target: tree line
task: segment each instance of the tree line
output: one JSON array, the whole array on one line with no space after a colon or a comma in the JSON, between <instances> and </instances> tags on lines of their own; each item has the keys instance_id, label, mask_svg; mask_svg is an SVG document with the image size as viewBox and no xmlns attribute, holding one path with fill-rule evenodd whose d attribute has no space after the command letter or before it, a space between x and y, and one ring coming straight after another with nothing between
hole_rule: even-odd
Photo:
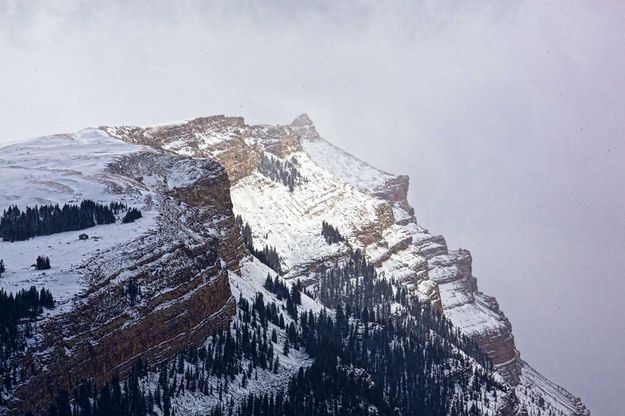
<instances>
[{"instance_id":1,"label":"tree line","mask_svg":"<svg viewBox=\"0 0 625 416\"><path fill-rule=\"evenodd\" d=\"M277 273L282 274L281 259L275 247L266 245L261 250L257 250L254 246L251 227L248 223L243 221L241 215L236 215L235 221L240 230L244 244L253 256L269 267Z\"/></svg>"},{"instance_id":2,"label":"tree line","mask_svg":"<svg viewBox=\"0 0 625 416\"><path fill-rule=\"evenodd\" d=\"M282 161L272 156L268 156L263 152L258 167L259 172L270 179L276 182L281 183L285 186L287 186L290 192L294 191L295 186L300 184L303 180L303 179L297 168L297 160L294 158Z\"/></svg>"},{"instance_id":3,"label":"tree line","mask_svg":"<svg viewBox=\"0 0 625 416\"><path fill-rule=\"evenodd\" d=\"M30 322L43 312L43 308L50 309L54 308L55 302L51 292L45 288L39 290L34 286L27 290L23 289L15 294L7 293L4 289L0 289L0 373L3 381L0 393L4 387L9 392L16 378L16 370L10 368L7 360L12 353L23 349L26 343L26 339L32 335L32 327Z\"/></svg>"},{"instance_id":4,"label":"tree line","mask_svg":"<svg viewBox=\"0 0 625 416\"><path fill-rule=\"evenodd\" d=\"M131 222L141 217L141 212L134 208L129 210L125 204L114 202L107 205L97 203L91 200L83 200L80 204L46 205L32 207L28 206L23 210L14 205L5 210L0 219L0 238L10 242L26 240L38 236L49 235L62 232L80 230L103 224L111 224L116 222L116 215L123 211L127 212L121 222Z\"/></svg>"}]
</instances>

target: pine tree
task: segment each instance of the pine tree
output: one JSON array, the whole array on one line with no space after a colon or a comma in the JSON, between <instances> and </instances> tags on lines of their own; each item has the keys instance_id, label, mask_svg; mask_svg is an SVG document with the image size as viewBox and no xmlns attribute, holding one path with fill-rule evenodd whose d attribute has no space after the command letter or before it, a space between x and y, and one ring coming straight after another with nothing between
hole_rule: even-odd
<instances>
[{"instance_id":1,"label":"pine tree","mask_svg":"<svg viewBox=\"0 0 625 416\"><path fill-rule=\"evenodd\" d=\"M322 234L328 244L332 244L341 242L346 240L344 238L338 231L335 227L325 221L322 221Z\"/></svg>"},{"instance_id":2,"label":"pine tree","mask_svg":"<svg viewBox=\"0 0 625 416\"><path fill-rule=\"evenodd\" d=\"M140 289L139 287L134 280L135 279L131 279L127 285L126 292L129 298L131 305L135 305L137 298L140 293Z\"/></svg>"},{"instance_id":3,"label":"pine tree","mask_svg":"<svg viewBox=\"0 0 625 416\"><path fill-rule=\"evenodd\" d=\"M46 270L51 268L50 261L48 257L46 256L38 256L36 260L36 262L35 266L37 270Z\"/></svg>"},{"instance_id":4,"label":"pine tree","mask_svg":"<svg viewBox=\"0 0 625 416\"><path fill-rule=\"evenodd\" d=\"M122 223L130 223L135 221L138 219L142 218L142 212L135 208L131 208L131 209L127 211L126 215L122 218Z\"/></svg>"}]
</instances>

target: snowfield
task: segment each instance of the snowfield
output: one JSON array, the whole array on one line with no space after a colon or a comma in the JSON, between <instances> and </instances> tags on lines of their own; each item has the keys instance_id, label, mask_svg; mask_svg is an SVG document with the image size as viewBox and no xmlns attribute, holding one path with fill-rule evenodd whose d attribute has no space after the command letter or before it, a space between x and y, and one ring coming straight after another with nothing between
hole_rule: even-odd
<instances>
[{"instance_id":1,"label":"snowfield","mask_svg":"<svg viewBox=\"0 0 625 416\"><path fill-rule=\"evenodd\" d=\"M84 279L81 270L94 255L112 249L136 236L141 235L153 229L158 211L143 211L143 218L131 223L125 224L119 223L95 226L84 230L59 233L47 236L39 236L26 241L8 242L0 241L0 257L4 260L7 270L0 278L0 288L12 293L35 286L39 289L44 287L50 290L58 303L63 304L84 289L87 283ZM44 255L50 257L51 269L42 271L36 270L33 266L38 255ZM84 233L89 234L89 240L79 240L79 235Z\"/></svg>"},{"instance_id":2,"label":"snowfield","mask_svg":"<svg viewBox=\"0 0 625 416\"><path fill-rule=\"evenodd\" d=\"M77 203L84 199L92 199L98 202L106 202L119 201L127 203L142 204L141 199L128 197L121 198L121 190L126 186L137 186L119 177L105 172L108 163L118 157L142 151L154 151L146 147L128 144L110 137L98 130L88 129L72 135L60 135L43 137L16 144L0 149L0 171L3 179L0 185L0 210L5 210L8 206L15 205L20 207L49 204Z\"/></svg>"},{"instance_id":3,"label":"snowfield","mask_svg":"<svg viewBox=\"0 0 625 416\"><path fill-rule=\"evenodd\" d=\"M142 211L144 217L130 224L121 224L121 220L114 224L100 225L82 230L35 237L25 241L10 242L0 241L0 259L4 260L6 270L0 278L0 288L11 293L34 286L49 289L60 306L48 313L61 313L69 306L68 301L83 290L86 284L83 268L93 256L128 242L154 229L159 212L152 206L146 206L145 199L153 193L133 180L108 171L107 166L119 157L139 152L155 152L143 146L131 145L110 137L99 130L87 129L72 135L58 135L39 138L0 149L0 211L16 204L21 210L28 206L71 203L79 205L82 200L90 199L100 203L121 202ZM39 271L32 267L38 255L44 255L50 258L52 269ZM90 238L83 241L77 237L85 232Z\"/></svg>"}]
</instances>

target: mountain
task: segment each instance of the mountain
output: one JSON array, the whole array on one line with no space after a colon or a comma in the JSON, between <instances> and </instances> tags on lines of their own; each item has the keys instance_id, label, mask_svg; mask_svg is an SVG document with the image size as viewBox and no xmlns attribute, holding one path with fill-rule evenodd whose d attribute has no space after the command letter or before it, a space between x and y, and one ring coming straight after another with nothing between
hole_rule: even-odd
<instances>
[{"instance_id":1,"label":"mountain","mask_svg":"<svg viewBox=\"0 0 625 416\"><path fill-rule=\"evenodd\" d=\"M21 347L5 355L1 370L8 381L1 395L4 412L41 411L56 400L60 410L58 394L88 384L94 391L116 377L137 382L143 393L178 384L168 365L187 379L187 388L166 394L177 414L207 413L221 402L232 406L254 402L254 397L288 388L292 396L301 393L296 387L320 372L354 394L355 405L382 413L401 395L384 385L380 397L361 393L383 382L367 371L386 369L355 359L342 343L302 338L309 326L292 310L320 315L314 334L323 334L323 313L340 323L340 307L359 304L356 314L347 321L357 332L375 322L373 334L341 335L374 354L379 345L362 338L389 335L424 346L440 345L441 350L429 358L452 392L437 401L442 409L479 414L589 415L581 401L539 374L519 357L510 323L493 298L480 292L471 269L471 254L466 250L448 250L445 240L419 225L407 200L409 178L380 171L322 139L306 114L286 126L248 125L239 117L215 116L155 127L102 127L73 134L41 138L0 149L1 208L77 204L89 199L102 204L120 203L141 211L141 219L125 224L120 221L91 228L37 236L26 241L0 242L0 255L7 267L0 280L1 289L14 292L32 285L49 288L58 304L30 321ZM215 375L215 362L198 367L195 348L204 351L234 333L235 344L254 322L258 312L263 330L249 330L253 340L265 339L270 328L275 332L276 348L265 346L274 368L263 368L265 359L238 357L225 382ZM324 367L314 344L337 348L343 361ZM265 279L276 274L288 292L300 293L299 307ZM265 319L264 303L284 312L285 325ZM30 265L39 254L49 256L53 268L45 271L31 270ZM428 374L417 381L431 387L443 381ZM190 380L204 380L205 395L191 389ZM405 411L424 404L415 397L399 407ZM446 321L435 317L441 312L460 332L446 330ZM338 274L355 283L356 288L333 280ZM417 327L405 333L394 332L397 324ZM147 364L149 370L135 373L137 359ZM368 304L374 320L358 308ZM489 356L486 363L473 341ZM372 293L383 299L376 304L369 297ZM450 376L468 371L472 378ZM323 392L327 404L336 399ZM253 320L244 312L251 306ZM168 412L157 405L156 414ZM372 286L359 288L359 281Z\"/></svg>"}]
</instances>

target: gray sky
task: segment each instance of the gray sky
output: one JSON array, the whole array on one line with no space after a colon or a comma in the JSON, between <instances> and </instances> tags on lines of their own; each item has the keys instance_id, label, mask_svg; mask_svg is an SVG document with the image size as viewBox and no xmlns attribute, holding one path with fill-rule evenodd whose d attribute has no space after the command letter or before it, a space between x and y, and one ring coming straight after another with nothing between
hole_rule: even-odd
<instances>
[{"instance_id":1,"label":"gray sky","mask_svg":"<svg viewBox=\"0 0 625 416\"><path fill-rule=\"evenodd\" d=\"M625 404L625 202L625 3L619 1L417 2L308 3L293 7L284 2L265 2L262 8L245 1L228 3L192 2L85 2L75 1L33 2L0 0L0 142L106 124L149 124L213 114L244 115L249 122L286 123L303 111L309 113L323 136L380 168L411 175L411 198L420 224L446 236L451 248L471 248L481 289L496 296L511 320L522 356L546 375L583 398L596 416L622 415Z\"/></svg>"}]
</instances>

